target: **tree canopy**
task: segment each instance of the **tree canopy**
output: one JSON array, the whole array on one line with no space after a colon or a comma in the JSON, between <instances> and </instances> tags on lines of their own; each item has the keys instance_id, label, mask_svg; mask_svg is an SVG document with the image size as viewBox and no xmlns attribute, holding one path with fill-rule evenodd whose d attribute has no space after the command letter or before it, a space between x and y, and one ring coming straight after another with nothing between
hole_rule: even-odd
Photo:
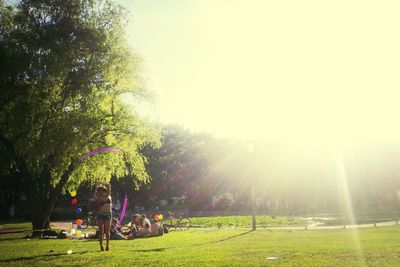
<instances>
[{"instance_id":1,"label":"tree canopy","mask_svg":"<svg viewBox=\"0 0 400 267\"><path fill-rule=\"evenodd\" d=\"M147 92L140 78L140 58L128 47L125 34L126 10L109 0L73 0L69 1L49 0L23 0L14 8L0 2L0 91L0 149L2 178L11 177L19 180L27 197L47 212L34 227L45 227L48 215L57 196L64 191L77 187L83 181L107 181L112 177L120 177L131 175L141 181L148 181L149 177L145 169L145 159L139 149L145 145L158 146L160 142L158 130L139 118L123 100L127 95L146 100ZM102 147L117 147L121 151L104 153L80 161L81 155Z\"/></svg>"}]
</instances>

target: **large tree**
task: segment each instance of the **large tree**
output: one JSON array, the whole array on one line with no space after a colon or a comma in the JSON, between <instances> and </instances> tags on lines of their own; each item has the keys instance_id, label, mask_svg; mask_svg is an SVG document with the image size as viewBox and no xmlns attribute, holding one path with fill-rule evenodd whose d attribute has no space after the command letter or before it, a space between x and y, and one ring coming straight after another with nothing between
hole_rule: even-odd
<instances>
[{"instance_id":1,"label":"large tree","mask_svg":"<svg viewBox=\"0 0 400 267\"><path fill-rule=\"evenodd\" d=\"M215 177L213 170L214 166L219 160L222 154L222 141L208 134L198 133L193 133L177 125L168 125L163 127L162 136L163 143L161 147L157 148L146 147L143 151L148 159L147 169L152 178L152 183L142 187L138 195L143 205L151 205L157 199L170 199L170 197L185 194L188 198L187 203L193 208L201 208L208 203L210 199L220 186L216 186L218 177Z\"/></svg>"},{"instance_id":2,"label":"large tree","mask_svg":"<svg viewBox=\"0 0 400 267\"><path fill-rule=\"evenodd\" d=\"M145 159L139 149L146 145L159 145L159 136L157 130L140 119L122 99L129 94L138 99L146 99L147 93L143 87L138 73L139 59L126 44L125 23L126 11L112 1L104 0L23 0L14 8L6 6L0 0L0 153L1 179L10 179L17 180L31 205L32 223L34 229L49 228L49 215L55 202L60 194L78 186L82 181L97 180L107 181L112 177L123 177L128 175L146 182L149 178L145 170ZM99 154L81 162L80 156L99 147L118 147L122 151Z\"/></svg>"}]
</instances>

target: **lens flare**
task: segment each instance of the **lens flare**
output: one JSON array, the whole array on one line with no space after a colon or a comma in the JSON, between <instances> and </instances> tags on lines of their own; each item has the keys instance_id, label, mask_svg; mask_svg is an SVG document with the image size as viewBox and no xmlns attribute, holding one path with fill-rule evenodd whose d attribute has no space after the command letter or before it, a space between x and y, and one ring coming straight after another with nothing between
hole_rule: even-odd
<instances>
[{"instance_id":1,"label":"lens flare","mask_svg":"<svg viewBox=\"0 0 400 267\"><path fill-rule=\"evenodd\" d=\"M343 155L340 151L335 151L334 160L335 160L336 172L337 180L336 178L338 189L339 199L341 199L341 211L345 213L344 221L348 220L350 226L349 232L351 231L353 241L356 252L358 257L363 265L366 265L363 256L363 251L361 243L359 238L358 227L351 227L356 224L355 215L354 211L347 178L346 168Z\"/></svg>"}]
</instances>

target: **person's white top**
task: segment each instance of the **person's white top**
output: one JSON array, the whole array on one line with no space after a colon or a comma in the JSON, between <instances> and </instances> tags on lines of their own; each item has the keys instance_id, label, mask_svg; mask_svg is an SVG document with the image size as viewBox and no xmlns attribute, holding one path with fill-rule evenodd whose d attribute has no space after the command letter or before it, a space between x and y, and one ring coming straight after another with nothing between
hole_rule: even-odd
<instances>
[{"instance_id":1,"label":"person's white top","mask_svg":"<svg viewBox=\"0 0 400 267\"><path fill-rule=\"evenodd\" d=\"M151 225L150 220L146 218L146 219L143 220L142 226L143 226L144 228L147 223L150 227Z\"/></svg>"}]
</instances>

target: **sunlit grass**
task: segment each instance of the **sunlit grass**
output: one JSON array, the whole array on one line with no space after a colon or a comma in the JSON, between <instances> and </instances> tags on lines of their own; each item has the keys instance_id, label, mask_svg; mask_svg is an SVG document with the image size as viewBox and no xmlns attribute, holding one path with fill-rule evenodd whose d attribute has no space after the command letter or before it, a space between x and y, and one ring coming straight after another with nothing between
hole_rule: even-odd
<instances>
[{"instance_id":1,"label":"sunlit grass","mask_svg":"<svg viewBox=\"0 0 400 267\"><path fill-rule=\"evenodd\" d=\"M56 240L29 240L22 239L0 240L0 265L9 266L95 266L101 264L105 266L133 266L137 265L178 266L258 266L271 264L267 257L275 256L279 258L273 264L279 266L359 266L365 263L370 266L396 266L400 260L398 238L400 231L400 226L364 229L359 231L359 241L363 246L362 255L354 246L352 233L349 229L316 231L264 231L201 229L170 233L161 237L128 241L111 241L111 252L99 252L98 241ZM72 254L68 255L67 250L72 250Z\"/></svg>"},{"instance_id":2,"label":"sunlit grass","mask_svg":"<svg viewBox=\"0 0 400 267\"><path fill-rule=\"evenodd\" d=\"M209 227L214 227L218 226L225 227L252 227L252 216L217 216L215 217L195 217L191 218L192 226ZM263 227L286 226L304 226L306 223L306 221L298 218L289 218L281 216L272 217L270 216L256 216L257 225L262 228Z\"/></svg>"},{"instance_id":3,"label":"sunlit grass","mask_svg":"<svg viewBox=\"0 0 400 267\"><path fill-rule=\"evenodd\" d=\"M356 222L351 196L349 190L348 179L346 171L346 166L345 166L343 157L340 152L336 152L335 158L337 169L337 178L336 180L338 184L338 191L340 195L339 197L342 201L342 211L346 214L350 221L350 224L355 224ZM352 241L362 264L365 264L363 257L362 246L359 236L359 230L356 228L350 230L352 235L353 239Z\"/></svg>"}]
</instances>

